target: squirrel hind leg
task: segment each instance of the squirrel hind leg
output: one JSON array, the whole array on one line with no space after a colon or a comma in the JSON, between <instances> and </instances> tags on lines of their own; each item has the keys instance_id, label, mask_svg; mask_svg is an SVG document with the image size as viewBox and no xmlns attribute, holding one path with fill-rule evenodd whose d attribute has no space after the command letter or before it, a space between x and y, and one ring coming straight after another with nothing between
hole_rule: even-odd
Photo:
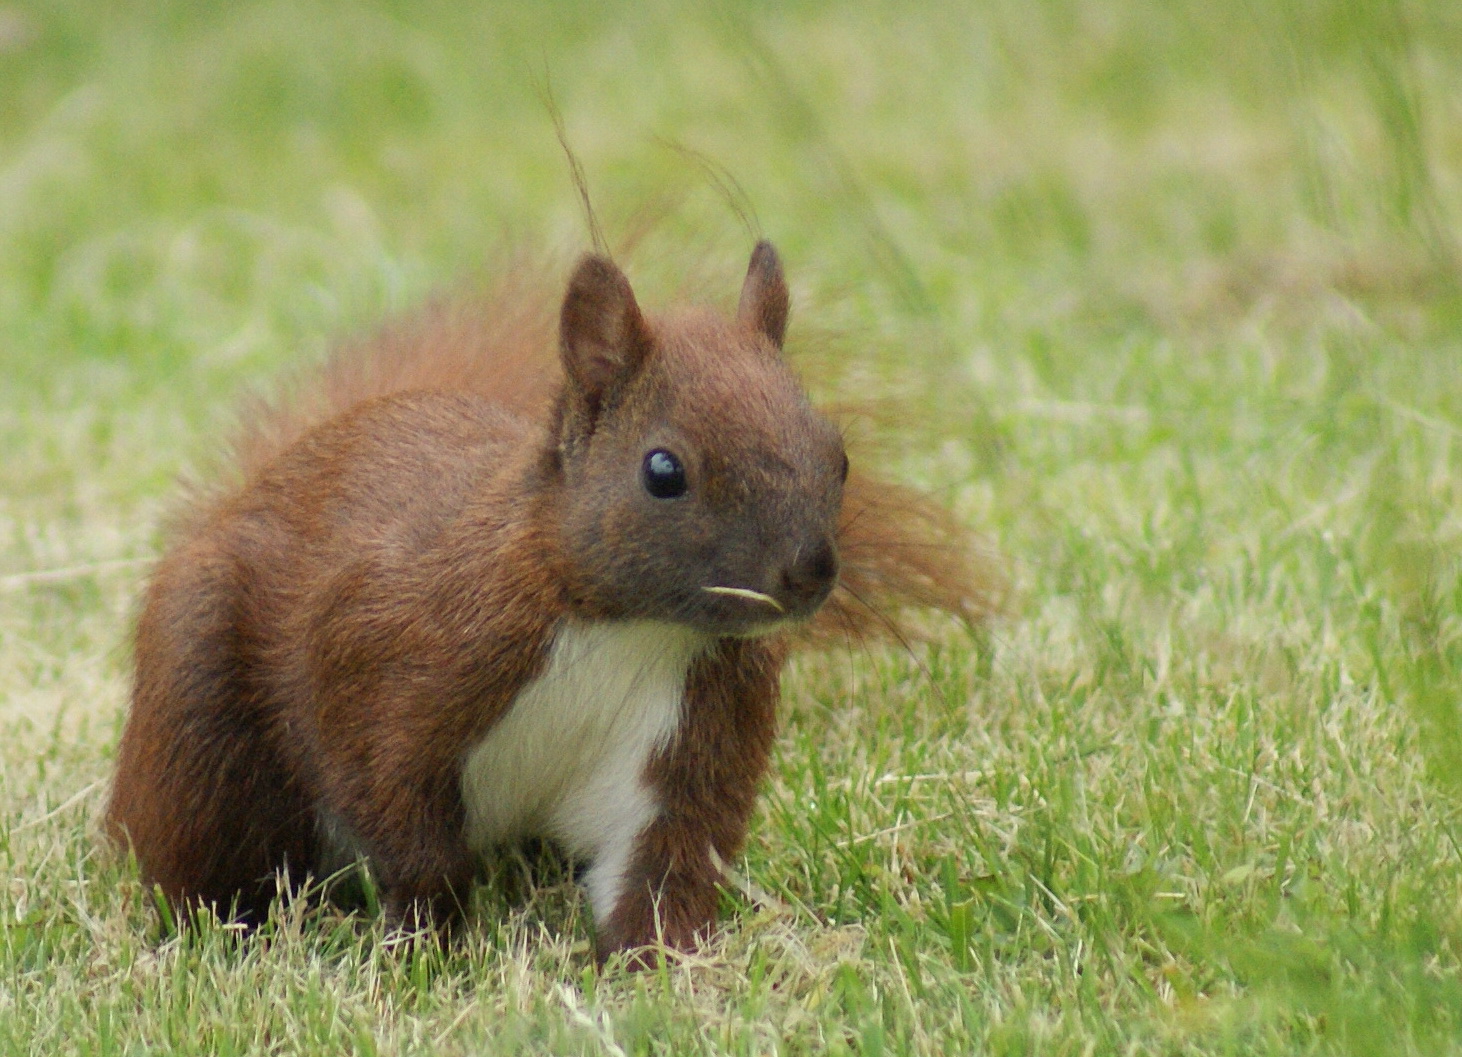
<instances>
[{"instance_id":1,"label":"squirrel hind leg","mask_svg":"<svg viewBox=\"0 0 1462 1057\"><path fill-rule=\"evenodd\" d=\"M133 701L118 749L116 776L106 818L107 831L120 847L134 853L144 885L158 887L180 913L207 906L224 919L261 925L279 888L282 869L292 885L300 885L315 867L316 839L314 810L266 734L263 706L248 684L238 652L231 591L220 560L194 546L160 567L149 589L138 628Z\"/></svg>"}]
</instances>

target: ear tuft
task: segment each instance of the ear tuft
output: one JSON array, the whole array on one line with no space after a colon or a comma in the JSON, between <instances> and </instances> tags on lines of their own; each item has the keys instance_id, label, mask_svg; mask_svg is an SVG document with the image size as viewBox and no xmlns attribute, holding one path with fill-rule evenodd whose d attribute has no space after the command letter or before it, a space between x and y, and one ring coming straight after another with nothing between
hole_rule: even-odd
<instances>
[{"instance_id":1,"label":"ear tuft","mask_svg":"<svg viewBox=\"0 0 1462 1057\"><path fill-rule=\"evenodd\" d=\"M754 248L740 297L737 318L744 325L762 332L780 349L783 345L789 313L789 295L780 260L772 244L766 240L760 240Z\"/></svg>"},{"instance_id":2,"label":"ear tuft","mask_svg":"<svg viewBox=\"0 0 1462 1057\"><path fill-rule=\"evenodd\" d=\"M597 404L606 391L635 375L650 349L650 332L625 275L611 259L591 254L584 257L575 269L559 315L559 352L570 381L580 389L591 404Z\"/></svg>"}]
</instances>

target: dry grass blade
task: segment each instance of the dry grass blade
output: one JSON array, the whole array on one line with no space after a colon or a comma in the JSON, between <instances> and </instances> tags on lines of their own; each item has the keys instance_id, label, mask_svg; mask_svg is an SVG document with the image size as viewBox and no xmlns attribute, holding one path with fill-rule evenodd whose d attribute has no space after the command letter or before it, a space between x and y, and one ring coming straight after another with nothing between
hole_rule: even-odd
<instances>
[{"instance_id":1,"label":"dry grass blade","mask_svg":"<svg viewBox=\"0 0 1462 1057\"><path fill-rule=\"evenodd\" d=\"M764 593L750 589L726 586L704 586L700 589L707 593L728 597L735 597L755 602L769 606L779 612L783 612L784 608L775 598Z\"/></svg>"}]
</instances>

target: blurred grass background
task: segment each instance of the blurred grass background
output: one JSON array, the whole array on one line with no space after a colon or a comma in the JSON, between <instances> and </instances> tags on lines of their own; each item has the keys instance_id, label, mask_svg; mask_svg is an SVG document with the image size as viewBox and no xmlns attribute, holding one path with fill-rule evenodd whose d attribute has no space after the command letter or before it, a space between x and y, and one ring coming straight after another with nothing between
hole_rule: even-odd
<instances>
[{"instance_id":1,"label":"blurred grass background","mask_svg":"<svg viewBox=\"0 0 1462 1057\"><path fill-rule=\"evenodd\" d=\"M1441 1053L1462 1051L1459 872L1462 351L1462 8L1449 0L1094 0L606 7L325 2L218 4L41 0L0 10L0 1045L5 1053L842 1053ZM126 691L128 620L177 475L213 452L240 396L360 328L488 271L510 245L569 255L588 241L546 107L550 86L610 231L661 214L631 276L652 305L687 271L710 271L729 297L752 239L716 184L732 178L788 261L798 330L845 336L803 359L809 384L824 397L902 401L906 425L883 436L894 471L934 489L1010 556L1019 591L1011 616L977 641L956 630L920 656L857 648L800 663L788 683L786 734L721 940L701 958L662 975L593 977L578 896L562 878L526 888L514 863L497 866L479 896L480 930L461 950L397 955L347 920L285 912L271 940L235 951L220 930L183 942L160 939L132 874L99 850L93 830Z\"/></svg>"}]
</instances>

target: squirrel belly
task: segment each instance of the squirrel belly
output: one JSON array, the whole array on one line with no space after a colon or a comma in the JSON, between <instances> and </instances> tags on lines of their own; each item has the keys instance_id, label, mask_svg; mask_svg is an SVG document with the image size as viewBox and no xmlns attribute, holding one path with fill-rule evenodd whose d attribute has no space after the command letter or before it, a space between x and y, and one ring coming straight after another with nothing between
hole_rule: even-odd
<instances>
[{"instance_id":1,"label":"squirrel belly","mask_svg":"<svg viewBox=\"0 0 1462 1057\"><path fill-rule=\"evenodd\" d=\"M664 807L645 776L651 759L669 745L681 723L688 670L694 657L708 646L707 638L681 626L651 621L588 621L568 619L557 629L543 672L520 692L508 711L467 754L462 779L467 844L480 855L510 841L533 836L549 837L591 865L585 878L596 922L610 919L621 894L636 838Z\"/></svg>"},{"instance_id":2,"label":"squirrel belly","mask_svg":"<svg viewBox=\"0 0 1462 1057\"><path fill-rule=\"evenodd\" d=\"M665 813L664 790L650 780L652 764L673 752L683 724L691 663L714 647L710 639L687 628L654 621L590 621L568 618L555 630L543 670L525 686L486 733L465 753L460 781L466 846L482 857L518 841L546 837L589 866L584 880L596 923L612 921L623 894L639 836ZM319 871L328 875L351 865L367 852L340 814L323 807L318 808Z\"/></svg>"}]
</instances>

